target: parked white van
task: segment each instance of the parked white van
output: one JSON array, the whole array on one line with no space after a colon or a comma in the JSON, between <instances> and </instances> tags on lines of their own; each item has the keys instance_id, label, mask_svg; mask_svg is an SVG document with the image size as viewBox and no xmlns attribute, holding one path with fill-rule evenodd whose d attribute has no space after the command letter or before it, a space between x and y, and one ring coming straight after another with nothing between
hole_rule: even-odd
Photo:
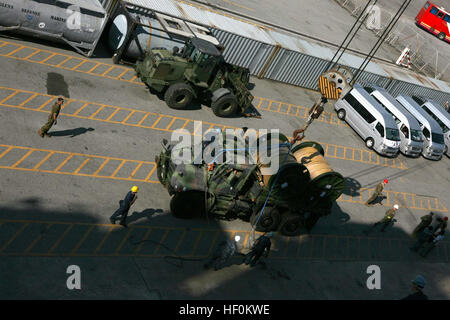
<instances>
[{"instance_id":1,"label":"parked white van","mask_svg":"<svg viewBox=\"0 0 450 320\"><path fill-rule=\"evenodd\" d=\"M370 87L364 87L369 93L380 105L384 107L387 112L394 118L400 133L400 140L401 140L399 149L403 154L415 157L419 157L422 151L423 143L422 135L420 126L417 120L400 104L384 89L375 85L371 85Z\"/></svg>"},{"instance_id":2,"label":"parked white van","mask_svg":"<svg viewBox=\"0 0 450 320\"><path fill-rule=\"evenodd\" d=\"M444 136L444 141L445 145L444 152L450 158L450 114L433 100L429 100L421 105L422 109L426 111L438 124L441 128L443 132Z\"/></svg>"},{"instance_id":3,"label":"parked white van","mask_svg":"<svg viewBox=\"0 0 450 320\"><path fill-rule=\"evenodd\" d=\"M422 154L425 158L434 160L438 160L442 158L443 152L445 147L444 142L444 138L442 130L439 126L437 122L432 118L418 105L414 99L408 96L400 95L396 99L400 104L414 116L419 123L421 127L424 140Z\"/></svg>"},{"instance_id":4,"label":"parked white van","mask_svg":"<svg viewBox=\"0 0 450 320\"><path fill-rule=\"evenodd\" d=\"M372 148L379 153L388 156L394 156L398 153L400 144L400 138L399 131L395 122L391 115L377 102L369 94L360 84L355 84L352 90L348 92L345 96L337 100L334 106L339 119L344 120L360 135L365 142L368 148Z\"/></svg>"}]
</instances>

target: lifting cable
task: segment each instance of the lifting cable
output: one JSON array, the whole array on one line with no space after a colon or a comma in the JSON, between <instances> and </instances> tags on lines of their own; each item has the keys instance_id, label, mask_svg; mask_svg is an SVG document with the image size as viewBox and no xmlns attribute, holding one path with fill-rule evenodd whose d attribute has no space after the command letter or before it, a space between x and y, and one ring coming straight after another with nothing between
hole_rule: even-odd
<instances>
[{"instance_id":1,"label":"lifting cable","mask_svg":"<svg viewBox=\"0 0 450 320\"><path fill-rule=\"evenodd\" d=\"M348 33L347 34L345 38L342 42L340 46L335 53L333 57L325 69L325 70L329 70L335 67L338 62L347 49L350 44L362 25L365 21L369 15L367 13L367 16L362 19L361 18L366 12L367 9L371 1L373 1L374 0L369 0L363 9ZM344 48L344 45L346 41L352 33L353 32L354 32L347 44L346 44ZM342 52L341 53L338 58L334 61L339 52L343 48ZM353 30L356 26L358 22L359 21L361 22L355 31ZM378 1L379 0L375 0L375 2L371 6L375 6Z\"/></svg>"},{"instance_id":2,"label":"lifting cable","mask_svg":"<svg viewBox=\"0 0 450 320\"><path fill-rule=\"evenodd\" d=\"M406 9L410 4L412 0L404 0L402 4L385 29L382 34L369 53L354 75L352 82L353 84L360 77L362 73L368 65L370 61L378 50L399 19Z\"/></svg>"}]
</instances>

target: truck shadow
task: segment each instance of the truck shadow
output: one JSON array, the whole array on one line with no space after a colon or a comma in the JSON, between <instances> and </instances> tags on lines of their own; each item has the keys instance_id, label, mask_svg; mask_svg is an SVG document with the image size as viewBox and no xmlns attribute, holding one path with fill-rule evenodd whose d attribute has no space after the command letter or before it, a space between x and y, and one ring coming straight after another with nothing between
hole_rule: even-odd
<instances>
[{"instance_id":1,"label":"truck shadow","mask_svg":"<svg viewBox=\"0 0 450 320\"><path fill-rule=\"evenodd\" d=\"M111 212L95 213L78 203L71 204L68 210L49 209L37 198L18 199L17 206L0 206L0 243L2 247L0 267L10 270L0 293L0 298L117 299L330 299L398 299L408 294L411 279L417 274L422 274L427 280L427 294L434 298L449 299L445 288L450 245L445 241L424 259L408 249L414 242L408 233L395 225L388 228L385 233L374 231L368 236L362 235L370 223L357 223L335 203L330 216L322 217L310 234L287 238L277 235L273 238L271 253L253 268L242 263L244 254L249 251L250 228L231 222L227 227L220 221L185 220L181 222L160 209L150 208L130 215L128 229L106 223ZM221 241L236 234L241 234L240 252L221 271L205 270L203 266L211 251ZM64 285L59 286L54 283L65 284L67 279L65 272L68 265L78 265L82 270L84 289L68 291ZM374 264L382 267L384 290L367 290L364 284L367 278L366 267ZM344 289L340 284L343 280L346 284Z\"/></svg>"}]
</instances>

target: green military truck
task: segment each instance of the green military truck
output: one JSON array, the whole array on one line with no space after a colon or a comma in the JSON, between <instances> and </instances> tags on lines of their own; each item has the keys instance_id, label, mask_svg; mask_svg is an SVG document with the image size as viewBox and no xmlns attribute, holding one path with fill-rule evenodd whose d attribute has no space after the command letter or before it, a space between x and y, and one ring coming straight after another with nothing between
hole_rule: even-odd
<instances>
[{"instance_id":1,"label":"green military truck","mask_svg":"<svg viewBox=\"0 0 450 320\"><path fill-rule=\"evenodd\" d=\"M253 98L248 89L249 79L249 69L226 63L222 55L215 45L205 40L196 38L188 40L180 53L162 48L154 48L146 55L144 59L137 62L135 68L138 77L152 89L158 93L164 94L164 100L171 109L186 109L191 103L196 98L210 105L215 115L222 117L230 117L238 112L243 113L251 105Z\"/></svg>"},{"instance_id":2,"label":"green military truck","mask_svg":"<svg viewBox=\"0 0 450 320\"><path fill-rule=\"evenodd\" d=\"M279 147L275 152L279 159L279 168L277 173L272 175L266 173L264 164L236 164L225 162L219 164L201 163L193 160L189 163L184 162L176 164L171 154L178 152L176 145L163 141L163 150L156 158L158 179L172 197L170 205L172 214L179 218L189 218L208 215L218 219L226 220L241 219L250 223L258 231L278 231L285 236L294 236L312 228L321 216L330 215L333 202L341 195L345 187L344 178L338 173L333 171L324 159L322 147L317 143L311 141L292 146L282 133L279 137ZM260 145L261 139L271 139L269 135L259 138L257 144ZM202 151L206 146L202 145Z\"/></svg>"}]
</instances>

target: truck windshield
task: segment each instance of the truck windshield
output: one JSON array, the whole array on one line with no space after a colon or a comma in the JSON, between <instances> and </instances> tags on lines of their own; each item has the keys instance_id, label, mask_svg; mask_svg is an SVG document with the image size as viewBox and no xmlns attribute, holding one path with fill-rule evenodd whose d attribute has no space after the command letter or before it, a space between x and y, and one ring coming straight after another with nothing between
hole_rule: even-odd
<instances>
[{"instance_id":1,"label":"truck windshield","mask_svg":"<svg viewBox=\"0 0 450 320\"><path fill-rule=\"evenodd\" d=\"M444 138L442 134L434 133L432 133L432 141L439 144L444 144Z\"/></svg>"},{"instance_id":2,"label":"truck windshield","mask_svg":"<svg viewBox=\"0 0 450 320\"><path fill-rule=\"evenodd\" d=\"M389 140L396 141L400 141L400 138L398 129L388 128L386 128L386 138Z\"/></svg>"},{"instance_id":3,"label":"truck windshield","mask_svg":"<svg viewBox=\"0 0 450 320\"><path fill-rule=\"evenodd\" d=\"M420 142L424 141L422 139L421 131L419 130L418 130L411 129L411 139L414 141Z\"/></svg>"}]
</instances>

